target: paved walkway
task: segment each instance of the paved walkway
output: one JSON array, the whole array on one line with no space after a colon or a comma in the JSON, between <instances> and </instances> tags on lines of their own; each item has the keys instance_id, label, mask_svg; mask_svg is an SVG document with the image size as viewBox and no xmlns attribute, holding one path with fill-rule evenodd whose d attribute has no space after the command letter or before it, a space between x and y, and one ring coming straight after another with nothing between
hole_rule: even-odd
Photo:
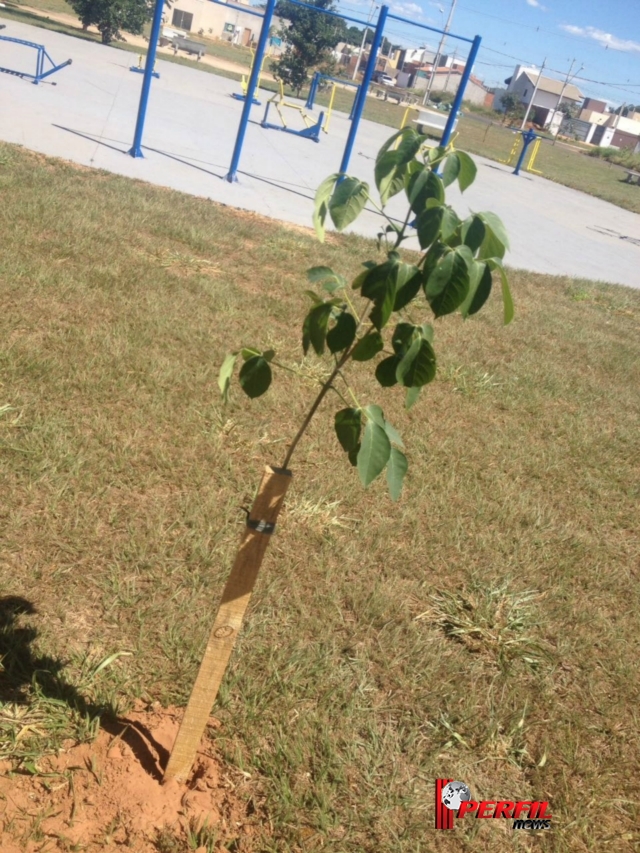
<instances>
[{"instance_id":1,"label":"paved walkway","mask_svg":"<svg viewBox=\"0 0 640 853\"><path fill-rule=\"evenodd\" d=\"M349 125L346 115L333 115L330 135L323 135L319 143L260 127L264 107L253 108L240 167L240 181L232 184L224 180L229 166L242 105L229 96L239 88L234 81L161 60L156 64L162 78L153 81L144 140L145 159L129 158L139 100L141 76L128 71L133 57L123 51L21 24L9 23L4 34L45 44L56 63L72 57L74 63L49 79L57 85L35 85L16 77L0 74L0 138L37 151L161 185L300 225L310 226L313 194L321 181L339 167ZM476 156L479 172L476 182L462 197L453 187L448 198L462 216L470 209L495 211L506 221L513 248L506 261L512 266L535 271L640 287L640 216L534 175L513 176L509 168ZM373 183L373 167L377 150L389 135L389 128L362 121L349 172ZM11 67L35 67L35 51L0 42L0 64ZM355 225L358 232L374 237L381 225L378 215L368 211ZM403 215L401 201L395 198L388 208L391 215ZM298 114L291 114L291 126L297 126Z\"/></svg>"}]
</instances>

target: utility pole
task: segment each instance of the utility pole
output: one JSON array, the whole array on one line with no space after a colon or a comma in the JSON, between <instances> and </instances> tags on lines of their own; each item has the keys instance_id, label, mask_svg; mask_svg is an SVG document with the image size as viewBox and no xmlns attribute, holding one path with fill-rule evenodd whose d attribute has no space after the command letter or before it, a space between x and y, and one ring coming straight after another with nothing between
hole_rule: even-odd
<instances>
[{"instance_id":1,"label":"utility pole","mask_svg":"<svg viewBox=\"0 0 640 853\"><path fill-rule=\"evenodd\" d=\"M527 121L532 107L534 106L534 100L538 90L542 77L542 73L544 70L546 64L547 58L545 57L541 67L536 81L531 99L527 107L520 129L524 130Z\"/></svg>"},{"instance_id":2,"label":"utility pole","mask_svg":"<svg viewBox=\"0 0 640 853\"><path fill-rule=\"evenodd\" d=\"M429 98L441 56L443 47L447 34L449 31L457 2L457 0L452 0L451 8L449 14L437 51L432 70L431 75L422 103L424 105L426 104Z\"/></svg>"},{"instance_id":3,"label":"utility pole","mask_svg":"<svg viewBox=\"0 0 640 853\"><path fill-rule=\"evenodd\" d=\"M368 32L368 25L364 31L363 36L354 70L352 77L352 80L355 80L359 69L362 55L364 49L367 36ZM366 22L370 23L372 18L375 11L378 7L373 0L372 1L371 9Z\"/></svg>"},{"instance_id":4,"label":"utility pole","mask_svg":"<svg viewBox=\"0 0 640 853\"><path fill-rule=\"evenodd\" d=\"M562 102L562 98L571 78L572 80L571 74L573 67L577 60L574 58L571 63L570 67L563 84L556 106L554 112L554 116ZM582 66L575 73L573 76L574 77L583 70L584 66ZM554 147L557 139L557 132L556 133L552 144ZM559 132L559 125L558 130Z\"/></svg>"},{"instance_id":5,"label":"utility pole","mask_svg":"<svg viewBox=\"0 0 640 853\"><path fill-rule=\"evenodd\" d=\"M448 88L453 67L454 66L457 54L457 47L456 47L449 67L447 76L444 89L444 92L448 92Z\"/></svg>"}]
</instances>

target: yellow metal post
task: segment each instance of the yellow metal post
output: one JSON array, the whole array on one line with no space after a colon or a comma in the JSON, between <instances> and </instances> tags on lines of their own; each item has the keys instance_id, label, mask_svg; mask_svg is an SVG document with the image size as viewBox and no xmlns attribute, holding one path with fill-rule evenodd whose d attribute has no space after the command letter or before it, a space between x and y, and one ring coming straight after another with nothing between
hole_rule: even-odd
<instances>
[{"instance_id":1,"label":"yellow metal post","mask_svg":"<svg viewBox=\"0 0 640 853\"><path fill-rule=\"evenodd\" d=\"M534 168L534 164L541 144L541 138L538 138L535 143L526 168L527 171L542 175L541 171Z\"/></svg>"},{"instance_id":2,"label":"yellow metal post","mask_svg":"<svg viewBox=\"0 0 640 853\"><path fill-rule=\"evenodd\" d=\"M327 115L323 128L322 128L325 133L328 133L328 130L333 107L333 104L335 96L337 85L336 83L333 83Z\"/></svg>"}]
</instances>

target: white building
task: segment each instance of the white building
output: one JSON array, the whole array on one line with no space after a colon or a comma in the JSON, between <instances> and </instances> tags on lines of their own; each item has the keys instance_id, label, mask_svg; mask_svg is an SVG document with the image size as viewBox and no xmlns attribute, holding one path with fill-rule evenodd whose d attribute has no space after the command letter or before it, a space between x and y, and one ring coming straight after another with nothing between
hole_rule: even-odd
<instances>
[{"instance_id":1,"label":"white building","mask_svg":"<svg viewBox=\"0 0 640 853\"><path fill-rule=\"evenodd\" d=\"M513 75L505 81L507 85L506 94L515 94L525 108L532 104L530 115L531 120L543 127L549 127L552 132L558 128L563 115L557 111L561 103L577 106L583 99L583 95L575 85L541 75L539 69L517 65Z\"/></svg>"},{"instance_id":2,"label":"white building","mask_svg":"<svg viewBox=\"0 0 640 853\"><path fill-rule=\"evenodd\" d=\"M174 0L171 7L165 9L165 23L180 30L221 39L247 46L257 42L262 24L263 9L252 6L247 2L214 3L209 0ZM281 28L281 21L274 16L272 29L274 33Z\"/></svg>"}]
</instances>

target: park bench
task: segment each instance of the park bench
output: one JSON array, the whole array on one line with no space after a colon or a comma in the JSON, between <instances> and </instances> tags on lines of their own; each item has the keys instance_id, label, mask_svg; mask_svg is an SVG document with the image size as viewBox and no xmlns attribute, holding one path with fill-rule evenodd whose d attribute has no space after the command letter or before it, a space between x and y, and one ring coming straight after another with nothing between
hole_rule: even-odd
<instances>
[{"instance_id":1,"label":"park bench","mask_svg":"<svg viewBox=\"0 0 640 853\"><path fill-rule=\"evenodd\" d=\"M632 170L625 170L627 175L626 180L627 183L634 183L634 177L636 185L640 185L640 172Z\"/></svg>"},{"instance_id":2,"label":"park bench","mask_svg":"<svg viewBox=\"0 0 640 853\"><path fill-rule=\"evenodd\" d=\"M419 117L412 120L417 126L418 132L424 133L426 128L427 132L435 130L440 132L444 131L450 114L442 112L436 112L428 110L419 110ZM453 128L454 130L457 123L457 116Z\"/></svg>"},{"instance_id":3,"label":"park bench","mask_svg":"<svg viewBox=\"0 0 640 853\"><path fill-rule=\"evenodd\" d=\"M196 54L199 60L206 52L205 45L186 38L177 37L169 40L171 44L177 52L177 50L182 50L186 52L190 55Z\"/></svg>"}]
</instances>

